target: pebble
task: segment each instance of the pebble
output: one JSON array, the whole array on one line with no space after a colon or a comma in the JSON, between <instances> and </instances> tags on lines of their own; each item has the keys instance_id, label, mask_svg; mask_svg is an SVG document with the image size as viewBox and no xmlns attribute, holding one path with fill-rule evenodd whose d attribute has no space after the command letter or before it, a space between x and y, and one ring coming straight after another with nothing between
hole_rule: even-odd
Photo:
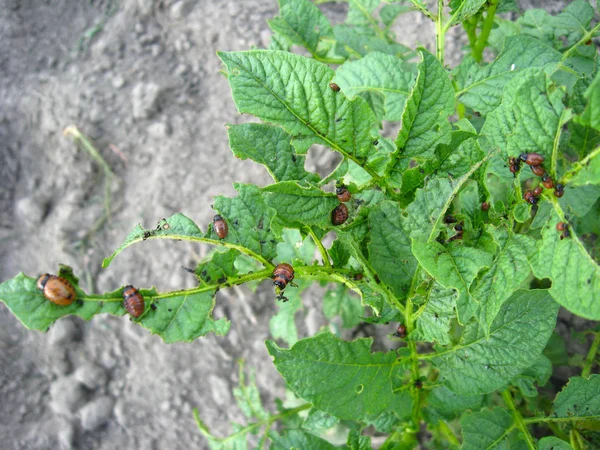
<instances>
[{"instance_id":1,"label":"pebble","mask_svg":"<svg viewBox=\"0 0 600 450\"><path fill-rule=\"evenodd\" d=\"M74 341L78 331L77 327L73 321L68 318L64 318L56 322L51 329L49 333L49 344L59 346L69 342Z\"/></svg>"},{"instance_id":2,"label":"pebble","mask_svg":"<svg viewBox=\"0 0 600 450\"><path fill-rule=\"evenodd\" d=\"M106 385L108 378L106 371L103 368L92 362L86 362L75 371L74 378L77 380L83 385L90 389L97 389Z\"/></svg>"},{"instance_id":3,"label":"pebble","mask_svg":"<svg viewBox=\"0 0 600 450\"><path fill-rule=\"evenodd\" d=\"M133 88L132 93L132 109L133 117L137 119L145 119L150 117L154 111L161 91L160 87L154 83L140 83Z\"/></svg>"},{"instance_id":4,"label":"pebble","mask_svg":"<svg viewBox=\"0 0 600 450\"><path fill-rule=\"evenodd\" d=\"M118 89L124 86L126 81L125 80L121 75L115 75L112 80L112 84L113 88Z\"/></svg>"},{"instance_id":5,"label":"pebble","mask_svg":"<svg viewBox=\"0 0 600 450\"><path fill-rule=\"evenodd\" d=\"M17 201L15 205L15 210L17 217L18 217L29 226L33 228L38 226L43 222L46 206L42 200L33 196L23 198Z\"/></svg>"},{"instance_id":6,"label":"pebble","mask_svg":"<svg viewBox=\"0 0 600 450\"><path fill-rule=\"evenodd\" d=\"M189 14L193 8L194 2L189 1L185 0L180 0L172 5L169 11L171 18L177 20L185 18Z\"/></svg>"},{"instance_id":7,"label":"pebble","mask_svg":"<svg viewBox=\"0 0 600 450\"><path fill-rule=\"evenodd\" d=\"M232 403L231 390L227 382L220 376L212 374L208 378L208 385L211 386L211 390L212 396L216 404L222 407L226 407Z\"/></svg>"},{"instance_id":8,"label":"pebble","mask_svg":"<svg viewBox=\"0 0 600 450\"><path fill-rule=\"evenodd\" d=\"M98 428L107 422L112 414L114 402L112 398L108 396L102 396L87 404L80 410L81 424L84 429L92 431Z\"/></svg>"},{"instance_id":9,"label":"pebble","mask_svg":"<svg viewBox=\"0 0 600 450\"><path fill-rule=\"evenodd\" d=\"M148 126L147 131L150 136L157 139L163 138L167 137L170 133L169 127L167 123L161 122L155 122Z\"/></svg>"},{"instance_id":10,"label":"pebble","mask_svg":"<svg viewBox=\"0 0 600 450\"><path fill-rule=\"evenodd\" d=\"M73 416L76 411L85 403L85 392L81 384L71 377L64 377L58 379L51 384L50 391L51 400L50 404L52 408L57 414L69 417Z\"/></svg>"}]
</instances>

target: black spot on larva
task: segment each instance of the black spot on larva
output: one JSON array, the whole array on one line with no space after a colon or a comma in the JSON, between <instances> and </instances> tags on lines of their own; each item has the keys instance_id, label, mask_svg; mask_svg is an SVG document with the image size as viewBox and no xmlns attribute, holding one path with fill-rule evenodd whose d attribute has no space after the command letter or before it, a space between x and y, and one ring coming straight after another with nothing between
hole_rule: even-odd
<instances>
[{"instance_id":1,"label":"black spot on larva","mask_svg":"<svg viewBox=\"0 0 600 450\"><path fill-rule=\"evenodd\" d=\"M156 310L157 309L157 305L153 303L150 305L150 306L152 310Z\"/></svg>"}]
</instances>

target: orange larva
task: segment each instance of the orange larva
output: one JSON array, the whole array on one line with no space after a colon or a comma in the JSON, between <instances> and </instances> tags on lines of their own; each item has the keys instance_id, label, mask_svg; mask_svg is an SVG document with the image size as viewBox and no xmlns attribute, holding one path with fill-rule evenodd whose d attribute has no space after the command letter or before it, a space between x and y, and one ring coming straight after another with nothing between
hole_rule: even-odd
<instances>
[{"instance_id":1,"label":"orange larva","mask_svg":"<svg viewBox=\"0 0 600 450\"><path fill-rule=\"evenodd\" d=\"M534 152L529 152L531 153L523 153L519 155L519 158L527 164L531 166L541 166L544 161L544 157L543 156L539 154Z\"/></svg>"},{"instance_id":2,"label":"orange larva","mask_svg":"<svg viewBox=\"0 0 600 450\"><path fill-rule=\"evenodd\" d=\"M543 177L546 173L546 172L543 166L537 166L533 165L531 166L530 166L533 173L538 176Z\"/></svg>"},{"instance_id":3,"label":"orange larva","mask_svg":"<svg viewBox=\"0 0 600 450\"><path fill-rule=\"evenodd\" d=\"M66 306L71 304L76 298L76 293L74 288L71 283L64 278L48 274L42 274L37 281L37 288L41 290L46 299L57 305Z\"/></svg>"},{"instance_id":4,"label":"orange larva","mask_svg":"<svg viewBox=\"0 0 600 450\"><path fill-rule=\"evenodd\" d=\"M274 278L273 284L279 287L280 290L284 290L288 283L290 283L294 278L294 270L292 266L286 263L281 264L277 265L273 273L273 280Z\"/></svg>"},{"instance_id":5,"label":"orange larva","mask_svg":"<svg viewBox=\"0 0 600 450\"><path fill-rule=\"evenodd\" d=\"M407 330L405 325L401 324L399 324L395 333L394 334L395 337L402 338L402 339L406 338L407 334Z\"/></svg>"},{"instance_id":6,"label":"orange larva","mask_svg":"<svg viewBox=\"0 0 600 450\"><path fill-rule=\"evenodd\" d=\"M135 287L129 285L124 288L123 293L123 299L124 297L123 305L127 311L132 317L136 318L140 316L144 311L145 305L143 297Z\"/></svg>"},{"instance_id":7,"label":"orange larva","mask_svg":"<svg viewBox=\"0 0 600 450\"><path fill-rule=\"evenodd\" d=\"M329 84L330 88L335 92L336 92L340 91L340 87L335 83L333 83L333 82Z\"/></svg>"},{"instance_id":8,"label":"orange larva","mask_svg":"<svg viewBox=\"0 0 600 450\"><path fill-rule=\"evenodd\" d=\"M336 194L338 198L341 202L346 202L350 201L351 197L351 194L346 187L342 186L336 188Z\"/></svg>"},{"instance_id":9,"label":"orange larva","mask_svg":"<svg viewBox=\"0 0 600 450\"><path fill-rule=\"evenodd\" d=\"M333 225L340 225L344 223L348 218L348 209L345 204L342 203L336 207L332 212L331 214L331 218Z\"/></svg>"},{"instance_id":10,"label":"orange larva","mask_svg":"<svg viewBox=\"0 0 600 450\"><path fill-rule=\"evenodd\" d=\"M228 232L228 226L224 219L219 215L215 215L213 218L213 228L215 232L220 239L224 239L227 236Z\"/></svg>"}]
</instances>

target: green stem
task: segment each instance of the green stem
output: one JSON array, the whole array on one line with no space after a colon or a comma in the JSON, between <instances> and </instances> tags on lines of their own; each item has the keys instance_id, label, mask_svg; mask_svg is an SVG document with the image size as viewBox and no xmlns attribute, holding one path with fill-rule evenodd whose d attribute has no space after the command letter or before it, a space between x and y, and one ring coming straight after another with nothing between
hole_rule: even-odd
<instances>
[{"instance_id":1,"label":"green stem","mask_svg":"<svg viewBox=\"0 0 600 450\"><path fill-rule=\"evenodd\" d=\"M531 435L521 415L518 410L517 410L511 395L508 389L504 391L503 390L502 395L503 399L507 406L513 413L513 417L515 421L516 426L520 429L524 436L526 442L529 449L534 450L537 448Z\"/></svg>"},{"instance_id":2,"label":"green stem","mask_svg":"<svg viewBox=\"0 0 600 450\"><path fill-rule=\"evenodd\" d=\"M562 61L566 60L577 47L584 44L590 40L600 29L600 22L598 23L597 23L595 27L584 35L580 41L579 41L566 51L564 52L562 57L561 60Z\"/></svg>"},{"instance_id":3,"label":"green stem","mask_svg":"<svg viewBox=\"0 0 600 450\"><path fill-rule=\"evenodd\" d=\"M418 10L427 17L433 21L437 21L435 17L429 10L424 7L424 5L417 0L410 0L413 5Z\"/></svg>"},{"instance_id":4,"label":"green stem","mask_svg":"<svg viewBox=\"0 0 600 450\"><path fill-rule=\"evenodd\" d=\"M563 126L568 119L571 115L570 110L564 109L559 120L557 130L554 137L552 153L551 160L551 166L550 173L553 179L556 179L557 168L558 152Z\"/></svg>"},{"instance_id":5,"label":"green stem","mask_svg":"<svg viewBox=\"0 0 600 450\"><path fill-rule=\"evenodd\" d=\"M548 417L538 417L526 418L522 419L523 423L527 424L542 423L566 423L579 421L584 420L600 420L600 416L588 416L584 417L580 416L575 416L571 417L564 417L560 418Z\"/></svg>"},{"instance_id":6,"label":"green stem","mask_svg":"<svg viewBox=\"0 0 600 450\"><path fill-rule=\"evenodd\" d=\"M580 171L585 168L592 159L600 155L600 146L587 155L584 159L574 164L574 167L570 170L562 177L563 183L565 183L576 175Z\"/></svg>"},{"instance_id":7,"label":"green stem","mask_svg":"<svg viewBox=\"0 0 600 450\"><path fill-rule=\"evenodd\" d=\"M327 267L331 268L332 266L330 262L329 257L327 251L324 247L320 239L318 239L312 228L308 227L305 227L305 229L311 237L318 248L321 254L323 262L326 268Z\"/></svg>"},{"instance_id":8,"label":"green stem","mask_svg":"<svg viewBox=\"0 0 600 450\"><path fill-rule=\"evenodd\" d=\"M594 365L597 353L600 346L600 332L595 332L595 338L592 344L585 360L581 376L584 378L588 378Z\"/></svg>"},{"instance_id":9,"label":"green stem","mask_svg":"<svg viewBox=\"0 0 600 450\"><path fill-rule=\"evenodd\" d=\"M443 10L443 0L438 0L438 5L437 18L435 19L436 25L436 56L442 65L444 64L444 45L445 29L443 25L443 17L444 19Z\"/></svg>"},{"instance_id":10,"label":"green stem","mask_svg":"<svg viewBox=\"0 0 600 450\"><path fill-rule=\"evenodd\" d=\"M463 26L466 32L469 42L471 49L475 47L477 40L476 30L480 17L479 13L478 15L474 16L463 22Z\"/></svg>"},{"instance_id":11,"label":"green stem","mask_svg":"<svg viewBox=\"0 0 600 450\"><path fill-rule=\"evenodd\" d=\"M475 46L472 50L472 55L477 62L481 62L483 56L483 52L487 44L488 39L491 31L493 27L495 15L497 7L499 0L489 0L489 5L486 16L483 23L482 28L478 41Z\"/></svg>"},{"instance_id":12,"label":"green stem","mask_svg":"<svg viewBox=\"0 0 600 450\"><path fill-rule=\"evenodd\" d=\"M295 408L287 410L275 415L270 416L266 419L253 423L224 438L218 438L210 434L200 419L198 409L194 407L193 414L197 424L202 434L215 440L222 444L226 444L229 440L234 439L240 436L244 436L256 429L266 425L267 429L270 429L271 425L275 422L286 417L294 415L300 412L311 408L313 404L305 403Z\"/></svg>"}]
</instances>

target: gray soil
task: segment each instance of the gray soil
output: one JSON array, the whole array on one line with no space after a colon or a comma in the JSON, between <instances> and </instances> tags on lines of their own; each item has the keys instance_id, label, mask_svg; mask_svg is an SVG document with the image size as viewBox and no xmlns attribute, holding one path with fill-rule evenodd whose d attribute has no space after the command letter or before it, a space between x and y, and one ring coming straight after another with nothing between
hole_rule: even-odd
<instances>
[{"instance_id":1,"label":"gray soil","mask_svg":"<svg viewBox=\"0 0 600 450\"><path fill-rule=\"evenodd\" d=\"M265 21L278 13L276 0L225 1L155 0L0 0L0 282L23 272L31 276L56 271L59 263L71 265L87 291L110 291L127 284L169 291L194 286L194 278L180 267L193 267L211 248L170 241L150 241L127 249L106 269L100 269L102 262L138 222L149 229L162 218L181 211L200 224L207 224L214 213L210 206L217 195L234 196L233 181L268 185L268 173L252 162L236 160L229 151L225 124L248 120L236 112L216 51L267 47L270 35ZM73 317L59 320L47 334L26 330L3 305L0 309L0 447L8 449L171 449L208 448L195 424L191 409L198 407L202 418L218 436L230 433L230 422L244 422L230 390L236 385L239 358L254 370L265 404L274 411L273 397L285 397L284 387L262 342L269 337L269 319L277 309L272 289L265 283L255 294L242 287L219 293L214 317L229 317L232 328L226 337L210 335L190 344L167 345L124 317L98 316L88 323ZM103 214L104 177L100 166L62 130L73 124L91 138L116 175L112 185L112 216L108 222L93 226ZM414 46L418 42L432 48L433 26L414 13L396 26L403 43ZM319 305L321 290L308 291L297 321L301 338L314 333L324 322ZM309 168L320 172L332 163L326 155L311 153ZM343 18L345 4L330 4L325 11L335 21ZM463 42L457 39L447 52L457 52Z\"/></svg>"}]
</instances>

